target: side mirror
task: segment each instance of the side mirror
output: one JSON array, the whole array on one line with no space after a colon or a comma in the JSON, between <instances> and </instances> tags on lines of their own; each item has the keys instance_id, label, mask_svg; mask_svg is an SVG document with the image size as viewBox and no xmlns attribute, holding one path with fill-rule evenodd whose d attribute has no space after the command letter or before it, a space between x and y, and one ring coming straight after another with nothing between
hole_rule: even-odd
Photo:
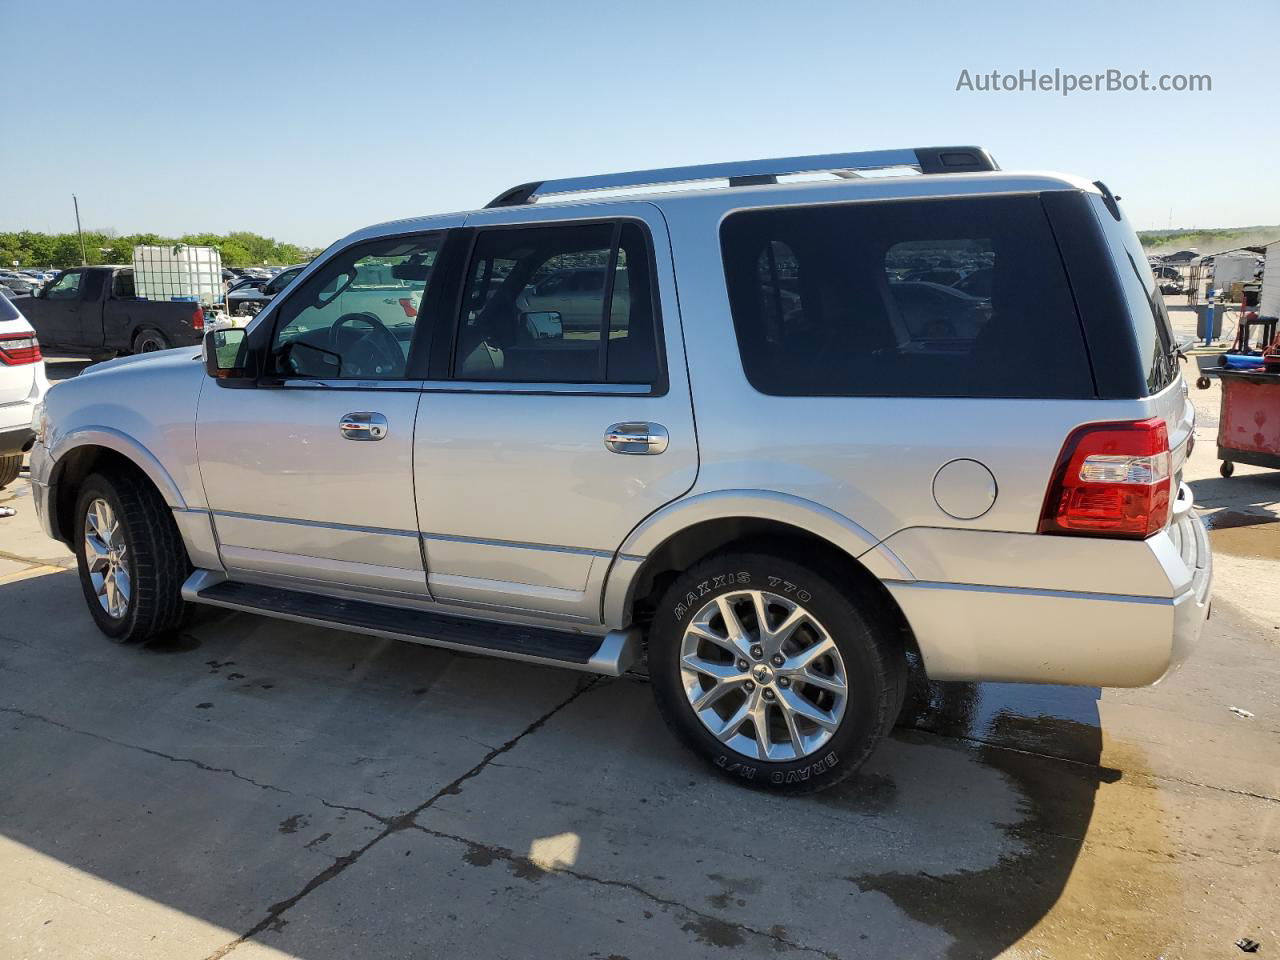
<instances>
[{"instance_id":1,"label":"side mirror","mask_svg":"<svg viewBox=\"0 0 1280 960\"><path fill-rule=\"evenodd\" d=\"M563 322L561 313L557 311L534 311L521 313L521 322L525 330L531 339L537 340L546 339L563 339Z\"/></svg>"},{"instance_id":2,"label":"side mirror","mask_svg":"<svg viewBox=\"0 0 1280 960\"><path fill-rule=\"evenodd\" d=\"M247 341L247 332L245 328L228 327L211 330L204 336L203 353L207 374L227 385L232 381L241 381L240 385L257 377L256 363Z\"/></svg>"}]
</instances>

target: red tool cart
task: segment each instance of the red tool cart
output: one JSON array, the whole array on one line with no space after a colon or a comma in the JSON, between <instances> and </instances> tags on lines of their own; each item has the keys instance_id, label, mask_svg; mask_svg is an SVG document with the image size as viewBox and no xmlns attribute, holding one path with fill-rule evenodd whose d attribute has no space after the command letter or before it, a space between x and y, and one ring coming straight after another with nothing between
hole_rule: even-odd
<instances>
[{"instance_id":1,"label":"red tool cart","mask_svg":"<svg viewBox=\"0 0 1280 960\"><path fill-rule=\"evenodd\" d=\"M1246 371L1222 369L1219 373L1222 387L1222 395L1217 445L1221 476L1231 477L1236 462L1280 469L1280 372Z\"/></svg>"}]
</instances>

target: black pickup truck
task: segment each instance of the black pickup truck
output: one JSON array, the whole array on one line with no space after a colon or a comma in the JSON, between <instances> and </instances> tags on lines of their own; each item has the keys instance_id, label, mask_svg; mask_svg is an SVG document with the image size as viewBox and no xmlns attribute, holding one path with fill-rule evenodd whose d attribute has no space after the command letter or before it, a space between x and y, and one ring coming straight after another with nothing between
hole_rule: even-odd
<instances>
[{"instance_id":1,"label":"black pickup truck","mask_svg":"<svg viewBox=\"0 0 1280 960\"><path fill-rule=\"evenodd\" d=\"M124 353L141 353L201 343L204 327L204 313L199 303L142 300L135 297L132 267L102 266L69 269L44 287L37 296L20 300L19 307L35 329L42 347L57 348L98 357Z\"/></svg>"}]
</instances>

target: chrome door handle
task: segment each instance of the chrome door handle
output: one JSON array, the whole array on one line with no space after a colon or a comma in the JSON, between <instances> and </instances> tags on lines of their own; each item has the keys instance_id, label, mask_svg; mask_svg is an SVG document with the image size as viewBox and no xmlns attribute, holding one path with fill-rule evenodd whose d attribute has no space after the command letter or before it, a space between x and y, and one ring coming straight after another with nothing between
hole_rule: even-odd
<instances>
[{"instance_id":1,"label":"chrome door handle","mask_svg":"<svg viewBox=\"0 0 1280 960\"><path fill-rule=\"evenodd\" d=\"M660 424L644 422L622 422L613 424L607 429L604 440L606 448L615 453L641 455L654 455L663 453L669 444L668 430Z\"/></svg>"},{"instance_id":2,"label":"chrome door handle","mask_svg":"<svg viewBox=\"0 0 1280 960\"><path fill-rule=\"evenodd\" d=\"M340 432L345 439L359 441L373 441L382 440L389 432L388 423L386 417L380 413L372 412L355 412L344 415L341 419L339 425Z\"/></svg>"}]
</instances>

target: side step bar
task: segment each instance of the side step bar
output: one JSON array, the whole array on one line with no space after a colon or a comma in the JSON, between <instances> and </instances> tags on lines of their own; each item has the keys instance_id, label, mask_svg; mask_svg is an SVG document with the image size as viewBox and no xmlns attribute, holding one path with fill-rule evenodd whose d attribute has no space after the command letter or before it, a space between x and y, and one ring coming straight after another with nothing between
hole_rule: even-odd
<instances>
[{"instance_id":1,"label":"side step bar","mask_svg":"<svg viewBox=\"0 0 1280 960\"><path fill-rule=\"evenodd\" d=\"M222 574L198 570L182 586L184 600L310 624L465 651L619 677L634 665L640 649L638 629L609 631L604 637L531 626L495 623L450 615L226 580Z\"/></svg>"}]
</instances>

